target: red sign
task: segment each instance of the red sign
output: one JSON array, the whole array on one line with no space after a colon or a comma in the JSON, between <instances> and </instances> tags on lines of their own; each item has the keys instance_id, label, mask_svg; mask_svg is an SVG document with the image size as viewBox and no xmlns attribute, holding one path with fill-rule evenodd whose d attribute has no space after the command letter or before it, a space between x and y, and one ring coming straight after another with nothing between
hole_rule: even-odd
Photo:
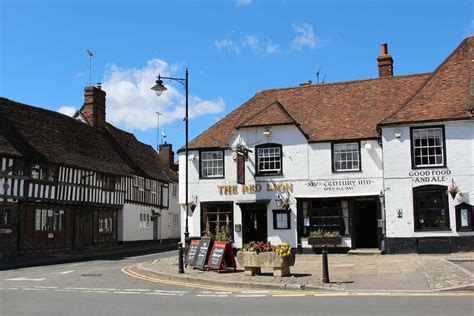
<instances>
[{"instance_id":1,"label":"red sign","mask_svg":"<svg viewBox=\"0 0 474 316\"><path fill-rule=\"evenodd\" d=\"M244 185L245 183L245 153L241 151L237 151L237 183L240 184Z\"/></svg>"},{"instance_id":2,"label":"red sign","mask_svg":"<svg viewBox=\"0 0 474 316\"><path fill-rule=\"evenodd\" d=\"M214 244L210 254L208 262L206 266L209 270L214 269L220 271L230 267L234 268L234 271L236 271L236 264L231 242L214 242Z\"/></svg>"}]
</instances>

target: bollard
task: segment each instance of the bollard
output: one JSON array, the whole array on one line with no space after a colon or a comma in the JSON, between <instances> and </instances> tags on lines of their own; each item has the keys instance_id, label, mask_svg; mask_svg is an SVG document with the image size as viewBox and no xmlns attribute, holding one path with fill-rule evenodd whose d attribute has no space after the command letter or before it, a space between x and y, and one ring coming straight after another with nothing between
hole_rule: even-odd
<instances>
[{"instance_id":1,"label":"bollard","mask_svg":"<svg viewBox=\"0 0 474 316\"><path fill-rule=\"evenodd\" d=\"M178 272L180 273L184 273L184 268L183 247L183 243L181 242L178 243L179 257L179 268Z\"/></svg>"},{"instance_id":2,"label":"bollard","mask_svg":"<svg viewBox=\"0 0 474 316\"><path fill-rule=\"evenodd\" d=\"M325 244L322 248L322 265L323 271L322 282L325 283L329 283L329 279L328 262L328 258L327 254L328 254L326 245Z\"/></svg>"}]
</instances>

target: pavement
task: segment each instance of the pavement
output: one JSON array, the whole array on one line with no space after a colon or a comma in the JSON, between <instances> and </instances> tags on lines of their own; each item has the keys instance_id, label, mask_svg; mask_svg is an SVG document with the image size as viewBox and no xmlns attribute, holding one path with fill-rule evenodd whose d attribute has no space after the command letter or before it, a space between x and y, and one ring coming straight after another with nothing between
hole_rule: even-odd
<instances>
[{"instance_id":1,"label":"pavement","mask_svg":"<svg viewBox=\"0 0 474 316\"><path fill-rule=\"evenodd\" d=\"M177 250L178 240L163 240L162 242L156 241L125 244L114 247L104 248L93 248L73 250L65 252L55 253L50 253L28 254L2 258L0 260L0 271L30 267L59 264L95 260L119 260L125 257L142 255L173 250Z\"/></svg>"},{"instance_id":2,"label":"pavement","mask_svg":"<svg viewBox=\"0 0 474 316\"><path fill-rule=\"evenodd\" d=\"M186 267L184 274L178 273L178 257L171 257L138 264L133 267L136 274L184 285L203 285L258 289L331 291L342 292L350 292L433 293L446 291L467 292L474 292L474 252L467 252L447 255L426 255L414 254L392 255L360 255L332 254L328 255L330 283L322 283L322 256L315 254L306 254L296 255L295 265L291 267L291 276L283 277L272 276L272 270L263 268L261 275L253 276L245 276L243 268L238 265L236 273L231 269L219 272L215 271L201 271L190 266Z\"/></svg>"}]
</instances>

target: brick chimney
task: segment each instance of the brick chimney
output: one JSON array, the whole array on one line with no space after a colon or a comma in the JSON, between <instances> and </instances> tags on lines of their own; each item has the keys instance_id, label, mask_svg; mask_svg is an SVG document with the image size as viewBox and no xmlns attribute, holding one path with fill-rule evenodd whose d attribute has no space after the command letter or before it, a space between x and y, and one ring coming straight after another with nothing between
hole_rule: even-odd
<instances>
[{"instance_id":1,"label":"brick chimney","mask_svg":"<svg viewBox=\"0 0 474 316\"><path fill-rule=\"evenodd\" d=\"M105 129L106 123L106 93L101 88L100 84L96 87L92 86L88 86L84 88L84 104L81 109L81 112L91 125L100 129Z\"/></svg>"},{"instance_id":2,"label":"brick chimney","mask_svg":"<svg viewBox=\"0 0 474 316\"><path fill-rule=\"evenodd\" d=\"M174 170L174 153L172 150L172 145L167 143L165 143L159 145L159 155L162 160L165 164L165 165Z\"/></svg>"},{"instance_id":3,"label":"brick chimney","mask_svg":"<svg viewBox=\"0 0 474 316\"><path fill-rule=\"evenodd\" d=\"M391 56L388 52L388 45L387 43L383 43L382 45L381 43L381 55L377 56L379 72L379 77L389 77L393 76L393 60Z\"/></svg>"}]
</instances>

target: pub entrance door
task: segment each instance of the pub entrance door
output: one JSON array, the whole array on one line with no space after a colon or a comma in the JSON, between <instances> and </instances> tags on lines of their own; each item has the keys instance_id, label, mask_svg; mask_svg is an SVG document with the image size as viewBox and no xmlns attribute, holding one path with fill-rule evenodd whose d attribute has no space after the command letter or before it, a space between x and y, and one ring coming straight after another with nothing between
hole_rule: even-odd
<instances>
[{"instance_id":1,"label":"pub entrance door","mask_svg":"<svg viewBox=\"0 0 474 316\"><path fill-rule=\"evenodd\" d=\"M92 246L92 242L93 238L92 233L92 213L93 211L89 209L83 209L82 211L81 209L80 220L80 233L81 239L80 243L82 247L88 247Z\"/></svg>"},{"instance_id":2,"label":"pub entrance door","mask_svg":"<svg viewBox=\"0 0 474 316\"><path fill-rule=\"evenodd\" d=\"M354 234L355 240L355 248L378 248L378 239L377 216L377 202L374 200L366 200L364 201L354 201L354 226L355 230Z\"/></svg>"},{"instance_id":3,"label":"pub entrance door","mask_svg":"<svg viewBox=\"0 0 474 316\"><path fill-rule=\"evenodd\" d=\"M242 208L242 241L244 244L253 241L260 241L267 242L267 214L266 205L251 204L253 205L248 205Z\"/></svg>"}]
</instances>

